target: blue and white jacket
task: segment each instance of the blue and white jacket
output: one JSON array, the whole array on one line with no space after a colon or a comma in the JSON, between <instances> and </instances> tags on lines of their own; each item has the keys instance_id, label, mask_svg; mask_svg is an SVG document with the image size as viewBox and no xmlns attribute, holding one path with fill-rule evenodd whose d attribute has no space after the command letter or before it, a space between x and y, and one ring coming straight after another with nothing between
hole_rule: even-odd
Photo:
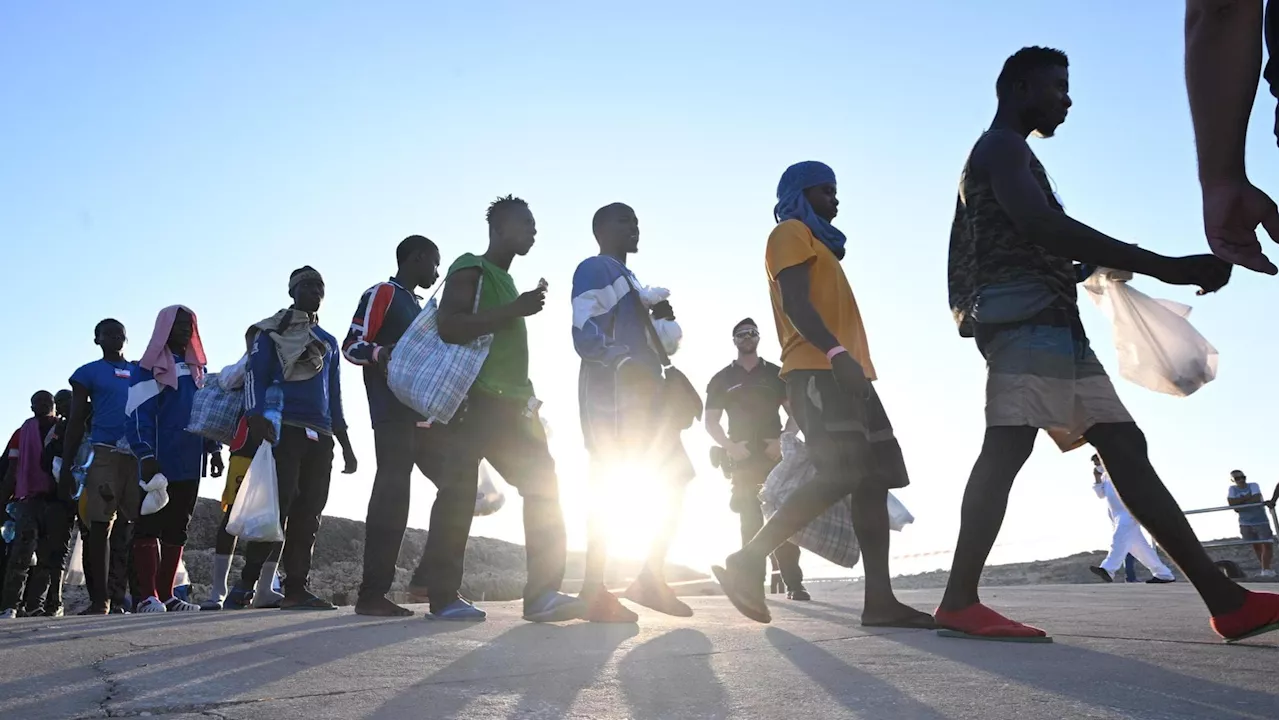
<instances>
[{"instance_id":1,"label":"blue and white jacket","mask_svg":"<svg viewBox=\"0 0 1280 720\"><path fill-rule=\"evenodd\" d=\"M139 461L154 457L169 482L198 482L203 473L206 455L220 449L218 444L186 430L188 425L197 388L190 369L182 356L175 356L178 385L176 389L160 385L149 370L133 365L131 383L125 410L126 416L126 438Z\"/></svg>"},{"instance_id":2,"label":"blue and white jacket","mask_svg":"<svg viewBox=\"0 0 1280 720\"><path fill-rule=\"evenodd\" d=\"M640 363L655 375L661 375L661 360L650 343L647 326L649 313L635 289L639 284L631 271L615 259L605 256L594 256L583 261L575 271L572 284L573 338L575 349L582 359L579 381L580 416L588 450L594 446L593 437L607 431L612 432L624 425L630 409L624 406L628 400L616 394L616 377L619 368L628 363ZM635 407L635 412L647 412L649 408Z\"/></svg>"},{"instance_id":3,"label":"blue and white jacket","mask_svg":"<svg viewBox=\"0 0 1280 720\"><path fill-rule=\"evenodd\" d=\"M282 419L285 424L308 428L327 435L347 428L342 407L340 375L340 350L336 339L317 325L311 329L325 344L327 349L323 359L324 366L318 374L306 380L284 382L283 371L273 340L266 332L259 332L252 347L245 382L246 411L248 416L262 415L265 410L266 391L271 384L279 383L283 393Z\"/></svg>"}]
</instances>

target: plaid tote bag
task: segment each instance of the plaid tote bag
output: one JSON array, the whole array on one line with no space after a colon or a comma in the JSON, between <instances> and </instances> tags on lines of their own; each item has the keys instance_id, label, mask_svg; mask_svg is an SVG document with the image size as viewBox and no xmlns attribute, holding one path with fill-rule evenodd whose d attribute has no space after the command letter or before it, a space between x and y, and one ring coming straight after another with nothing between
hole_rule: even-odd
<instances>
[{"instance_id":1,"label":"plaid tote bag","mask_svg":"<svg viewBox=\"0 0 1280 720\"><path fill-rule=\"evenodd\" d=\"M204 386L195 392L192 409L186 430L190 432L223 444L230 444L235 435L239 421L245 409L244 389L231 391L224 389L219 381L219 374L213 373L206 377Z\"/></svg>"},{"instance_id":2,"label":"plaid tote bag","mask_svg":"<svg viewBox=\"0 0 1280 720\"><path fill-rule=\"evenodd\" d=\"M461 405L475 381L487 357L494 336L485 335L462 345L447 344L440 338L437 325L438 305L433 296L396 344L388 364L387 383L396 398L423 416L431 423L447 424ZM478 282L473 312L478 311L483 278Z\"/></svg>"},{"instance_id":3,"label":"plaid tote bag","mask_svg":"<svg viewBox=\"0 0 1280 720\"><path fill-rule=\"evenodd\" d=\"M791 538L793 543L842 567L853 568L860 558L860 548L853 528L851 495L845 495ZM783 433L781 440L783 459L770 473L760 493L760 498L767 519L777 512L795 490L816 479L816 470L809 458L806 446L793 432Z\"/></svg>"}]
</instances>

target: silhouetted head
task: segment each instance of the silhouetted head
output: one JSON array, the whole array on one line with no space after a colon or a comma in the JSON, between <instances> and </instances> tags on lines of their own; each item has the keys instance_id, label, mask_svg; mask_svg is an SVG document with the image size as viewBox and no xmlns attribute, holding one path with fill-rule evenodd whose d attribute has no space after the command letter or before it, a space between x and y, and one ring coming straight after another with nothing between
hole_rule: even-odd
<instances>
[{"instance_id":1,"label":"silhouetted head","mask_svg":"<svg viewBox=\"0 0 1280 720\"><path fill-rule=\"evenodd\" d=\"M634 210L628 205L621 203L613 203L600 208L593 217L592 224L593 233L603 253L612 255L638 253L639 234L638 219Z\"/></svg>"},{"instance_id":2,"label":"silhouetted head","mask_svg":"<svg viewBox=\"0 0 1280 720\"><path fill-rule=\"evenodd\" d=\"M534 244L536 235L536 223L526 201L511 194L496 200L487 208L486 217L489 226L490 248L499 252L522 256L527 254Z\"/></svg>"},{"instance_id":3,"label":"silhouetted head","mask_svg":"<svg viewBox=\"0 0 1280 720\"><path fill-rule=\"evenodd\" d=\"M294 307L304 312L317 313L325 296L325 285L320 273L310 266L305 266L292 272L289 281L289 295L294 301Z\"/></svg>"},{"instance_id":4,"label":"silhouetted head","mask_svg":"<svg viewBox=\"0 0 1280 720\"><path fill-rule=\"evenodd\" d=\"M69 416L70 408L73 395L70 390L64 389L57 392L54 396L54 401L55 411L58 416L65 418Z\"/></svg>"},{"instance_id":5,"label":"silhouetted head","mask_svg":"<svg viewBox=\"0 0 1280 720\"><path fill-rule=\"evenodd\" d=\"M410 283L415 287L428 288L434 285L438 280L441 257L439 249L433 241L421 235L412 235L407 237L398 245L396 253L398 268L397 277Z\"/></svg>"},{"instance_id":6,"label":"silhouetted head","mask_svg":"<svg viewBox=\"0 0 1280 720\"><path fill-rule=\"evenodd\" d=\"M733 341L737 349L741 352L747 354L754 353L758 347L760 336L758 327L754 320L750 318L746 318L734 326L733 331Z\"/></svg>"},{"instance_id":7,"label":"silhouetted head","mask_svg":"<svg viewBox=\"0 0 1280 720\"><path fill-rule=\"evenodd\" d=\"M107 355L119 355L127 342L127 338L125 328L122 323L117 320L108 318L101 321L95 326L94 335L94 341L103 351Z\"/></svg>"},{"instance_id":8,"label":"silhouetted head","mask_svg":"<svg viewBox=\"0 0 1280 720\"><path fill-rule=\"evenodd\" d=\"M996 87L1000 106L1014 113L1025 129L1045 138L1052 137L1059 125L1063 123L1072 104L1069 96L1068 61L1066 54L1059 50L1037 46L1023 48L1007 59L997 80Z\"/></svg>"},{"instance_id":9,"label":"silhouetted head","mask_svg":"<svg viewBox=\"0 0 1280 720\"><path fill-rule=\"evenodd\" d=\"M1241 470L1233 470L1230 475L1233 482L1240 487L1245 487L1247 484L1247 477Z\"/></svg>"},{"instance_id":10,"label":"silhouetted head","mask_svg":"<svg viewBox=\"0 0 1280 720\"><path fill-rule=\"evenodd\" d=\"M31 398L31 411L35 417L47 417L53 414L55 407L54 396L47 391L42 390L35 393Z\"/></svg>"},{"instance_id":11,"label":"silhouetted head","mask_svg":"<svg viewBox=\"0 0 1280 720\"><path fill-rule=\"evenodd\" d=\"M804 196L813 208L816 215L828 222L832 222L837 215L839 202L837 195L837 185L833 182L829 182L804 189Z\"/></svg>"}]
</instances>

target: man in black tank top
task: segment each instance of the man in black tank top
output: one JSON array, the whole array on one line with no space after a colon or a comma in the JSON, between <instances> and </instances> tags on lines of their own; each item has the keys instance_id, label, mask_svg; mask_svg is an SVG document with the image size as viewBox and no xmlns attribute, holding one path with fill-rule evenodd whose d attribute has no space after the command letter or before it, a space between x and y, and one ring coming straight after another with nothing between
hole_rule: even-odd
<instances>
[{"instance_id":1,"label":"man in black tank top","mask_svg":"<svg viewBox=\"0 0 1280 720\"><path fill-rule=\"evenodd\" d=\"M1267 0L1264 10L1261 0L1186 0L1185 71L1198 158L1205 231L1211 250L1223 259L1255 271L1275 275L1278 270L1264 252L1255 231L1261 224L1273 241L1280 241L1280 222L1275 201L1247 178L1245 166L1246 136L1257 87L1260 66L1273 96L1277 96L1277 24L1275 0ZM1264 38L1268 59L1263 67ZM1280 141L1280 125L1272 125Z\"/></svg>"},{"instance_id":2,"label":"man in black tank top","mask_svg":"<svg viewBox=\"0 0 1280 720\"><path fill-rule=\"evenodd\" d=\"M1228 639L1251 635L1276 623L1277 596L1246 591L1219 573L1148 460L1146 439L1127 412L1088 343L1079 320L1072 283L1072 262L1148 275L1170 284L1199 286L1203 292L1215 292L1229 281L1231 265L1211 255L1176 258L1161 256L1111 238L1067 216L1048 185L1047 176L1025 142L1030 134L1048 138L1065 121L1069 107L1067 57L1057 50L1031 46L1009 57L997 81L998 110L989 130L975 145L963 173L951 236L948 275L951 306L963 336L973 336L988 365L986 436L964 496L960 531L947 590L934 618L943 635L978 639L1047 642L1045 631L1009 620L980 603L977 590L983 567L1000 529L1013 480L1032 451L1039 429L1047 430L1064 451L1091 443L1107 466L1122 500L1190 579L1210 610L1215 630Z\"/></svg>"}]
</instances>

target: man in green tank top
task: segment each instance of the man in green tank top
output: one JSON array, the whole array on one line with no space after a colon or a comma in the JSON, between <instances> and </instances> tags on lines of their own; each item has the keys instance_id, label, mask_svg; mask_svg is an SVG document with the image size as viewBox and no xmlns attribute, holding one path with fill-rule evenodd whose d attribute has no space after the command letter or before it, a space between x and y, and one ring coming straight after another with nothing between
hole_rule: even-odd
<instances>
[{"instance_id":1,"label":"man in green tank top","mask_svg":"<svg viewBox=\"0 0 1280 720\"><path fill-rule=\"evenodd\" d=\"M535 289L520 294L509 271L515 257L526 255L535 243L536 223L526 201L509 195L491 203L486 216L489 227L489 249L482 255L464 254L449 267L438 314L438 328L441 339L450 344L467 344L487 334L493 337L487 358L462 407L442 430L448 449L432 513L427 545L413 582L428 587L432 619L482 621L485 613L460 596L465 551L474 509L480 461L485 458L522 497L528 577L524 592L524 618L536 622L556 622L581 618L584 608L575 598L560 592L566 561L565 527L558 494L558 482L528 371L529 357L525 318L543 310L547 286L544 280Z\"/></svg>"},{"instance_id":2,"label":"man in green tank top","mask_svg":"<svg viewBox=\"0 0 1280 720\"><path fill-rule=\"evenodd\" d=\"M1248 592L1221 574L1209 558L1177 504L1151 465L1145 436L1124 407L1085 336L1078 313L1072 277L1072 262L1152 276L1168 284L1198 286L1204 294L1226 286L1232 266L1214 256L1165 257L1109 237L1067 216L1027 142L1027 136L1052 137L1070 109L1067 55L1055 49L1029 46L1009 57L996 83L998 109L989 130L977 141L964 168L951 236L948 278L951 307L962 336L973 337L988 366L985 438L963 498L960 531L948 585L934 619L947 636L1010 641L1047 641L1046 632L1004 617L978 601L978 582L1003 520L1012 483L1032 451L1039 430L1046 430L1065 452L1088 442L1101 456L1125 505L1190 579L1210 611L1214 630L1227 639L1239 639L1275 626L1277 611L1276 595Z\"/></svg>"}]
</instances>

